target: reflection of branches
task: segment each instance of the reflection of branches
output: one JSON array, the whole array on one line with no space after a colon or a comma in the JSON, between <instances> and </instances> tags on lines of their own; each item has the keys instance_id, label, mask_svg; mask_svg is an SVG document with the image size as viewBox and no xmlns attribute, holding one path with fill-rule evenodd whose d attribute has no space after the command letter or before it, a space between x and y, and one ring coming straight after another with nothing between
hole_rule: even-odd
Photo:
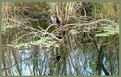
<instances>
[{"instance_id":1,"label":"reflection of branches","mask_svg":"<svg viewBox=\"0 0 121 77\"><path fill-rule=\"evenodd\" d=\"M10 66L12 67L8 67L1 70L7 70L8 68L8 70L13 67L19 64L19 63L23 63L21 62L28 60L32 58L32 55L31 57L25 58L23 58L25 59L18 62L15 62L17 63Z\"/></svg>"},{"instance_id":2,"label":"reflection of branches","mask_svg":"<svg viewBox=\"0 0 121 77\"><path fill-rule=\"evenodd\" d=\"M19 64L20 63L25 62L23 61L31 60L33 56L32 54L30 57L26 58L23 59L25 60L18 61L14 64L9 67L2 69L3 70L8 70L13 67ZM36 60L39 56L35 56L37 57L32 60ZM44 61L41 63L44 63L45 59Z\"/></svg>"},{"instance_id":3,"label":"reflection of branches","mask_svg":"<svg viewBox=\"0 0 121 77\"><path fill-rule=\"evenodd\" d=\"M100 48L98 46L95 38L93 34L93 38L92 36L93 40L93 41L96 47L98 54L97 62L96 65L97 63L97 68L96 68L99 75L101 74L101 69L102 69L107 77L109 75L109 73L105 67L104 66L103 62L104 54L104 49L103 51L104 46L102 44Z\"/></svg>"},{"instance_id":4,"label":"reflection of branches","mask_svg":"<svg viewBox=\"0 0 121 77\"><path fill-rule=\"evenodd\" d=\"M18 65L17 55L15 50L13 50L12 53L13 57L15 61L16 67L20 76L22 75L21 71L20 70L19 63Z\"/></svg>"}]
</instances>

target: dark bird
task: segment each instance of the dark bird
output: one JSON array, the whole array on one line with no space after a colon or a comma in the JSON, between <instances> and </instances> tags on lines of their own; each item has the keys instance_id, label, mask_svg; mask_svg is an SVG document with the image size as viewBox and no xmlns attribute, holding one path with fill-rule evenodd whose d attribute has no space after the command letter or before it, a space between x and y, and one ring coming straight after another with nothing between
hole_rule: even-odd
<instances>
[{"instance_id":1,"label":"dark bird","mask_svg":"<svg viewBox=\"0 0 121 77\"><path fill-rule=\"evenodd\" d=\"M61 25L61 23L57 16L52 16L51 14L51 19L53 24L57 24L59 26L63 29L63 25Z\"/></svg>"}]
</instances>

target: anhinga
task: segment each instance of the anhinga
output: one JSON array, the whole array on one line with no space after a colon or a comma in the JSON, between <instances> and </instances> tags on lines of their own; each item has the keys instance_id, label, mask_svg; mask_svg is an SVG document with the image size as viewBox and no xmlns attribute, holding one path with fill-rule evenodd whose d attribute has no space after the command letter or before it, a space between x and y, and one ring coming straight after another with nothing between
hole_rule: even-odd
<instances>
[{"instance_id":1,"label":"anhinga","mask_svg":"<svg viewBox=\"0 0 121 77\"><path fill-rule=\"evenodd\" d=\"M59 26L63 29L63 25L61 25L61 23L57 16L52 16L51 14L51 19L53 24L57 24Z\"/></svg>"}]
</instances>

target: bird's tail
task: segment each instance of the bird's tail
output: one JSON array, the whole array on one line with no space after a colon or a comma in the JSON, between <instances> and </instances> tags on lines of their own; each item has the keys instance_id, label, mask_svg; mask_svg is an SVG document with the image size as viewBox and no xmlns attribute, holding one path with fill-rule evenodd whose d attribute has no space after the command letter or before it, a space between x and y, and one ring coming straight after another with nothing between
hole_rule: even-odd
<instances>
[{"instance_id":1,"label":"bird's tail","mask_svg":"<svg viewBox=\"0 0 121 77\"><path fill-rule=\"evenodd\" d=\"M64 27L61 23L60 26L62 29L63 31L64 29Z\"/></svg>"}]
</instances>

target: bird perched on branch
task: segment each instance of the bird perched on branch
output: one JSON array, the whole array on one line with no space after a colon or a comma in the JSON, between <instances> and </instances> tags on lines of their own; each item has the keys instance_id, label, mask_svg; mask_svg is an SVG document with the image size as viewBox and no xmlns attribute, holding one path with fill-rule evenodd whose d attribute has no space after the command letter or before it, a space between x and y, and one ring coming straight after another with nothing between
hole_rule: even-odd
<instances>
[{"instance_id":1,"label":"bird perched on branch","mask_svg":"<svg viewBox=\"0 0 121 77\"><path fill-rule=\"evenodd\" d=\"M52 16L51 14L51 19L53 24L57 24L59 26L63 29L63 26L60 21L58 17L56 16Z\"/></svg>"}]
</instances>

